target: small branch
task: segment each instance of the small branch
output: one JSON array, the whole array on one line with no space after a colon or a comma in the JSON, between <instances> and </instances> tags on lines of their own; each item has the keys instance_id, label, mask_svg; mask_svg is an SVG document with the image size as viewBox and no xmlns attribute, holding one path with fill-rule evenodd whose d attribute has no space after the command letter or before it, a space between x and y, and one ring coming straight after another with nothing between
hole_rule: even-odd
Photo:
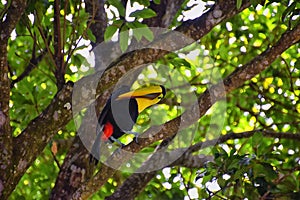
<instances>
[{"instance_id":1,"label":"small branch","mask_svg":"<svg viewBox=\"0 0 300 200\"><path fill-rule=\"evenodd\" d=\"M19 82L25 78L25 77L29 75L32 70L37 67L37 66L42 60L47 53L47 52L46 48L37 58L35 55L35 47L32 52L32 57L29 62L29 63L26 67L22 74L18 77L16 78L18 79L13 80L10 85L10 88L13 88L15 84Z\"/></svg>"},{"instance_id":2,"label":"small branch","mask_svg":"<svg viewBox=\"0 0 300 200\"><path fill-rule=\"evenodd\" d=\"M229 140L247 138L251 137L256 133L261 133L266 137L276 138L283 139L287 139L296 140L300 141L300 133L294 133L276 132L268 130L252 130L254 131L249 131L238 133L231 132L218 138L203 142L200 142L188 148L188 150L184 153L188 155L192 153L211 146L224 143Z\"/></svg>"},{"instance_id":3,"label":"small branch","mask_svg":"<svg viewBox=\"0 0 300 200\"><path fill-rule=\"evenodd\" d=\"M71 58L73 54L77 48L77 47L79 43L83 37L84 36L81 36L77 39L76 34L77 29L76 31L75 27L77 27L76 26L72 27L72 32L70 36L71 40L70 38L70 43L69 48L66 53L67 57L66 60L66 64L70 62L69 61ZM76 8L75 13L75 14L73 18L79 18L80 16L80 12L78 11L82 9L81 4L77 7L76 5L75 10ZM65 19L66 21L66 16ZM76 38L77 40L76 42Z\"/></svg>"},{"instance_id":4,"label":"small branch","mask_svg":"<svg viewBox=\"0 0 300 200\"><path fill-rule=\"evenodd\" d=\"M43 40L44 43L50 59L50 62L48 62L49 66L55 66L54 54L51 49L50 47L50 43L52 39L51 34L47 39L47 34L45 34L43 29L42 26L39 21L37 22L40 24L37 25L38 29L38 31ZM55 72L55 70L51 69L51 71Z\"/></svg>"},{"instance_id":5,"label":"small branch","mask_svg":"<svg viewBox=\"0 0 300 200\"><path fill-rule=\"evenodd\" d=\"M58 90L60 90L63 86L65 82L64 78L65 72L63 58L62 47L62 43L61 39L62 39L61 33L60 14L60 3L62 3L58 0L55 0L54 3L54 46L55 54L54 52L55 63L56 67L55 74Z\"/></svg>"},{"instance_id":6,"label":"small branch","mask_svg":"<svg viewBox=\"0 0 300 200\"><path fill-rule=\"evenodd\" d=\"M51 153L54 160L59 169L61 169L61 166L56 156L56 152L54 152L57 151L57 148L56 143L53 143L51 149ZM55 151L54 150L52 149L55 149Z\"/></svg>"},{"instance_id":7,"label":"small branch","mask_svg":"<svg viewBox=\"0 0 300 200\"><path fill-rule=\"evenodd\" d=\"M104 6L105 1L103 0L97 0L99 1L91 0L84 0L85 4L85 7L86 11L90 14L91 18L89 19L88 26L91 30L93 34L94 34L96 38L96 42L95 43L93 42L91 43L93 48L97 45L104 41L104 36L105 30L107 26L107 18Z\"/></svg>"},{"instance_id":8,"label":"small branch","mask_svg":"<svg viewBox=\"0 0 300 200\"><path fill-rule=\"evenodd\" d=\"M66 26L67 22L66 15L69 4L69 0L66 0L64 6L63 26L63 33L62 42L62 46L64 47L66 43L66 36L67 24ZM62 50L63 55L65 55L65 51L63 47ZM72 44L74 43L70 43ZM69 45L71 46L73 45Z\"/></svg>"}]
</instances>

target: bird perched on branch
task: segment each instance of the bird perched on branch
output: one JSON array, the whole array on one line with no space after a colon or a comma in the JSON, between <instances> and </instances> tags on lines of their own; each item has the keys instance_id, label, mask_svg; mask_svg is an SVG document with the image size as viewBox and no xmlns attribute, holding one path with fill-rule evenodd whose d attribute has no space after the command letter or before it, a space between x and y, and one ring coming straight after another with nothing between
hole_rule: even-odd
<instances>
[{"instance_id":1,"label":"bird perched on branch","mask_svg":"<svg viewBox=\"0 0 300 200\"><path fill-rule=\"evenodd\" d=\"M129 133L137 135L133 132L131 130L136 122L139 114L145 109L157 103L165 96L166 92L165 88L161 85L157 85L155 86L150 86L142 88L132 91L125 91L121 89L112 94L103 109L98 119L98 123L96 133L97 135L91 150L90 161L97 164L100 157L100 144L105 141L116 142L123 146L123 144L117 139L126 133Z\"/></svg>"}]
</instances>

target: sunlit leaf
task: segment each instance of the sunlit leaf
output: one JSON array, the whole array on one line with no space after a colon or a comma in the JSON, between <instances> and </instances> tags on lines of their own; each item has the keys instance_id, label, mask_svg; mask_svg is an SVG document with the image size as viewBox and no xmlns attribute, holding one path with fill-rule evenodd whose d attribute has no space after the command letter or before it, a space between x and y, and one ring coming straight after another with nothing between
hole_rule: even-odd
<instances>
[{"instance_id":1,"label":"sunlit leaf","mask_svg":"<svg viewBox=\"0 0 300 200\"><path fill-rule=\"evenodd\" d=\"M128 47L129 37L129 32L127 27L125 26L124 25L121 29L121 33L120 31L119 36L120 47L123 53L124 52L126 51Z\"/></svg>"},{"instance_id":2,"label":"sunlit leaf","mask_svg":"<svg viewBox=\"0 0 300 200\"><path fill-rule=\"evenodd\" d=\"M146 19L147 18L155 17L156 15L156 14L152 9L146 8L148 9L139 10L132 12L129 16L131 17L142 18Z\"/></svg>"},{"instance_id":3,"label":"sunlit leaf","mask_svg":"<svg viewBox=\"0 0 300 200\"><path fill-rule=\"evenodd\" d=\"M118 27L113 25L109 26L108 26L105 31L104 36L104 40L107 41L111 39L114 34L115 34L118 29Z\"/></svg>"}]
</instances>

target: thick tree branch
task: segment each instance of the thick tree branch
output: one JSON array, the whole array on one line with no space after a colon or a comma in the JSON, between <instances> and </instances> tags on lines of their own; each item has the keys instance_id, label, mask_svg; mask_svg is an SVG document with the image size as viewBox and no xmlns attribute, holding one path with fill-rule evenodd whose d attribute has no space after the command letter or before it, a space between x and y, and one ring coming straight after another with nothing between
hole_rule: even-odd
<instances>
[{"instance_id":1,"label":"thick tree branch","mask_svg":"<svg viewBox=\"0 0 300 200\"><path fill-rule=\"evenodd\" d=\"M96 129L97 122L91 122L91 119L96 119L94 110L95 106L93 103L87 110L81 124L73 143L66 156L63 163L54 187L51 193L50 199L70 199L72 195L78 188L82 183L92 176L93 170L93 166L89 161L89 153L88 151L82 142L82 138L78 135L81 133L94 133ZM109 93L105 94L108 98ZM70 184L64 184L68 182Z\"/></svg>"},{"instance_id":2,"label":"thick tree branch","mask_svg":"<svg viewBox=\"0 0 300 200\"><path fill-rule=\"evenodd\" d=\"M27 1L17 0L15 0L11 1L6 13L2 15L6 17L4 18L2 18L0 24L0 32L2 33L1 36L0 41L4 42L5 41L9 38L11 33L15 28L16 25L22 16L23 12L24 13L27 3Z\"/></svg>"},{"instance_id":3,"label":"thick tree branch","mask_svg":"<svg viewBox=\"0 0 300 200\"><path fill-rule=\"evenodd\" d=\"M12 31L16 26L22 15L25 10L27 1L17 0L11 0L9 7L4 11L7 13L1 13L0 26L0 92L0 155L0 199L5 199L8 197L12 190L10 186L9 178L13 172L11 159L12 157L12 139L10 123L9 110L10 91L10 87L9 70L7 60L7 48L8 40Z\"/></svg>"},{"instance_id":4,"label":"thick tree branch","mask_svg":"<svg viewBox=\"0 0 300 200\"><path fill-rule=\"evenodd\" d=\"M152 0L150 3L149 9L150 8L156 12L157 16L152 18L146 19L143 22L149 26L150 27L157 27L168 28L171 24L172 21L176 15L176 14L182 5L184 1L185 0L161 0L160 3L161 4L155 4Z\"/></svg>"},{"instance_id":5,"label":"thick tree branch","mask_svg":"<svg viewBox=\"0 0 300 200\"><path fill-rule=\"evenodd\" d=\"M226 93L228 93L242 85L245 81L249 80L261 72L265 69L288 48L300 40L300 24L292 30L285 32L274 46L268 49L245 65L236 70L221 82L213 86L201 95L198 100L198 105L196 105L191 109L185 113L185 119L183 123L181 121L181 117L178 117L159 128L157 133L158 127L153 127L144 133L139 140L139 145L133 142L126 146L119 156L113 155L107 159L107 165L102 165L98 173L79 188L74 195L73 199L87 198L105 183L109 177L111 177L119 166L130 159L134 153L138 152L145 147L156 141L170 137L177 133L179 127L186 127L192 124L198 120L197 116L194 117L195 109L199 109L200 113L200 117L204 115L209 108L217 101L225 97Z\"/></svg>"},{"instance_id":6,"label":"thick tree branch","mask_svg":"<svg viewBox=\"0 0 300 200\"><path fill-rule=\"evenodd\" d=\"M92 42L92 47L94 47L98 44L104 41L104 33L107 26L107 20L106 13L104 7L104 0L85 0L85 7L86 11L91 15L90 19L88 23L90 24L90 28L92 32L96 38L96 42Z\"/></svg>"},{"instance_id":7,"label":"thick tree branch","mask_svg":"<svg viewBox=\"0 0 300 200\"><path fill-rule=\"evenodd\" d=\"M40 115L30 122L25 130L17 137L13 139L13 157L14 169L13 176L10 176L9 182L11 187L14 188L20 179L28 168L36 158L43 150L52 137L60 130L67 124L65 123L72 119L72 100L71 100L73 88L73 83L69 83L65 84L61 91L56 94L51 103Z\"/></svg>"}]
</instances>

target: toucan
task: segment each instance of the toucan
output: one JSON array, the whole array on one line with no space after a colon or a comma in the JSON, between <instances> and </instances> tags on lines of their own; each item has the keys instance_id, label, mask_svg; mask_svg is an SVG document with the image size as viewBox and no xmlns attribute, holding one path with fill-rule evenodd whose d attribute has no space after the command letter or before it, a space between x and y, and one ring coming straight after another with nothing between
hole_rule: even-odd
<instances>
[{"instance_id":1,"label":"toucan","mask_svg":"<svg viewBox=\"0 0 300 200\"><path fill-rule=\"evenodd\" d=\"M131 91L127 89L122 88L113 93L108 100L99 116L96 131L96 138L92 147L90 157L90 161L97 164L100 157L100 143L108 141L113 142L117 142L123 146L123 144L117 139L126 133L130 133L135 134L131 130L136 122L139 114L145 109L157 103L165 96L166 92L165 87L161 85L153 85L151 86L145 87Z\"/></svg>"}]
</instances>

